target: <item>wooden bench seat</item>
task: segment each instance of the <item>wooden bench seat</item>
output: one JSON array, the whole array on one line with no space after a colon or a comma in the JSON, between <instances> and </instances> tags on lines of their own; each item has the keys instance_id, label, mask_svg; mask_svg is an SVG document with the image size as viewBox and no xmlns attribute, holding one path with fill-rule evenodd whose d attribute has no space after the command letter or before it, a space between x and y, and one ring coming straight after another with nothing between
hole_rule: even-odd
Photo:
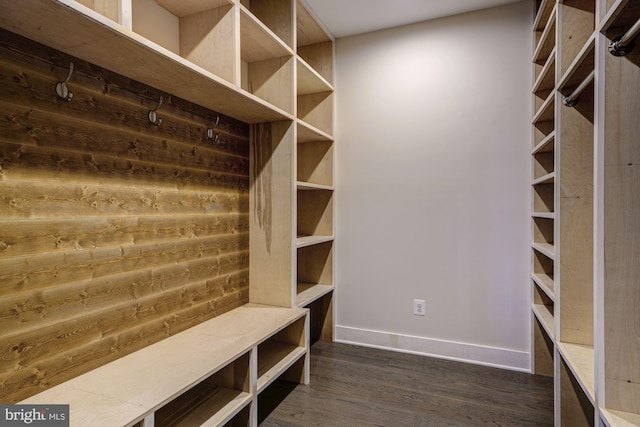
<instances>
[{"instance_id":1,"label":"wooden bench seat","mask_svg":"<svg viewBox=\"0 0 640 427\"><path fill-rule=\"evenodd\" d=\"M70 426L108 427L140 425L145 427L163 425L222 425L242 411L248 414L246 424L257 425L257 394L296 363L300 368L300 373L295 380L308 384L309 332L307 310L247 304L38 394L19 403L26 404L70 404Z\"/></svg>"}]
</instances>

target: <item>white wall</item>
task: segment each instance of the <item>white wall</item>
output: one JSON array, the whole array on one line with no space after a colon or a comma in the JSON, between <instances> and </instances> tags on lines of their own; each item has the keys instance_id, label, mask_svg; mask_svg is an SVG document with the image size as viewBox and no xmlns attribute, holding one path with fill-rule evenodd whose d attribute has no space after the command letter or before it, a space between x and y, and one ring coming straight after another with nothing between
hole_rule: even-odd
<instances>
[{"instance_id":1,"label":"white wall","mask_svg":"<svg viewBox=\"0 0 640 427\"><path fill-rule=\"evenodd\" d=\"M336 335L338 340L528 370L530 345L529 212L531 85L531 3L525 1L501 7L337 40L337 225L336 259L337 293ZM413 298L426 299L427 316L418 318L412 314Z\"/></svg>"}]
</instances>

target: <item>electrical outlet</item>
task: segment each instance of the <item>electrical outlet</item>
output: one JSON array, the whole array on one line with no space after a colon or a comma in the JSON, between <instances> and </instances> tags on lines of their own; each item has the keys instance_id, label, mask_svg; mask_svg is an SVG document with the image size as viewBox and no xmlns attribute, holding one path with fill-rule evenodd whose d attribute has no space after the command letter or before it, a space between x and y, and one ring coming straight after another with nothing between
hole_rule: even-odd
<instances>
[{"instance_id":1,"label":"electrical outlet","mask_svg":"<svg viewBox=\"0 0 640 427\"><path fill-rule=\"evenodd\" d=\"M425 300L414 299L413 304L413 314L416 315L421 316L425 316Z\"/></svg>"}]
</instances>

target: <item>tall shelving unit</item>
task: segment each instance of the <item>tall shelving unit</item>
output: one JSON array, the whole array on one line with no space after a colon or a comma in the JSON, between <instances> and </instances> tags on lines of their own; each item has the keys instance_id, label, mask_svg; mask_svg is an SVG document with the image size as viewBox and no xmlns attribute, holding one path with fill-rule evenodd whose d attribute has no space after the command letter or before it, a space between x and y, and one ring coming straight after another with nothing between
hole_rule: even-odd
<instances>
[{"instance_id":1,"label":"tall shelving unit","mask_svg":"<svg viewBox=\"0 0 640 427\"><path fill-rule=\"evenodd\" d=\"M608 53L610 42L631 29L640 20L640 1L544 0L536 2L534 49L532 184L532 334L533 340L532 371L555 378L555 426L640 426L640 321L637 315L637 305L640 301L640 263L638 259L640 228L639 174L636 167L640 158L640 115L640 57L637 49L621 57Z\"/></svg>"},{"instance_id":2,"label":"tall shelving unit","mask_svg":"<svg viewBox=\"0 0 640 427\"><path fill-rule=\"evenodd\" d=\"M251 124L250 165L250 296L250 303L290 308L309 308L311 336L317 338L333 340L334 241L334 87L334 40L302 0L25 0L18 6L7 0L1 0L0 27L178 97ZM258 366L280 363L279 353L266 343L258 348ZM309 382L309 354L302 357L304 367L296 380ZM268 385L259 381L258 393Z\"/></svg>"}]
</instances>

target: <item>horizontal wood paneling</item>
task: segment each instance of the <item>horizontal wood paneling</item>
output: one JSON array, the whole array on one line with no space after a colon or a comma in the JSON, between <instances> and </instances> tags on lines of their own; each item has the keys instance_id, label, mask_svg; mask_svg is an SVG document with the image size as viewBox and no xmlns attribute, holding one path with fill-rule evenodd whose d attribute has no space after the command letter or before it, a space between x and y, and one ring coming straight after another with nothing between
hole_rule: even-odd
<instances>
[{"instance_id":1,"label":"horizontal wood paneling","mask_svg":"<svg viewBox=\"0 0 640 427\"><path fill-rule=\"evenodd\" d=\"M248 302L249 282L249 126L3 31L0 43L0 402L15 402ZM56 99L55 84L65 78L69 61L74 61L75 71L67 85L74 95L71 103ZM150 125L147 115L161 95L165 101L156 114L163 119L161 126ZM219 136L211 140L205 136L208 126Z\"/></svg>"}]
</instances>

